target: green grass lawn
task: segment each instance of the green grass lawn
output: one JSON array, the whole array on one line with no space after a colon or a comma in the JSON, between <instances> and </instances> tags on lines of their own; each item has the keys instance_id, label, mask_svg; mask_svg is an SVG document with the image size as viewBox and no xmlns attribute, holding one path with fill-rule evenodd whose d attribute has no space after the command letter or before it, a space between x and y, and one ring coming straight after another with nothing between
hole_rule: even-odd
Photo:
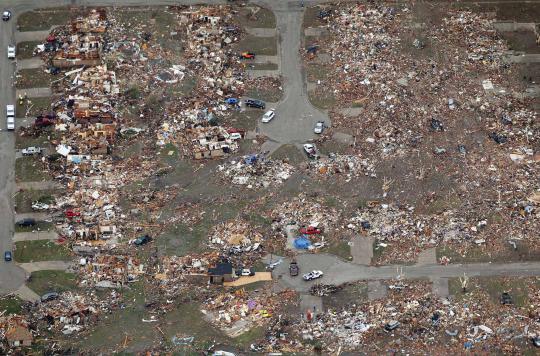
<instances>
[{"instance_id":1,"label":"green grass lawn","mask_svg":"<svg viewBox=\"0 0 540 356\"><path fill-rule=\"evenodd\" d=\"M258 99L269 102L277 102L282 99L283 91L278 88L272 87L267 88L257 87L251 87L247 88L245 96L252 98Z\"/></svg>"},{"instance_id":2,"label":"green grass lawn","mask_svg":"<svg viewBox=\"0 0 540 356\"><path fill-rule=\"evenodd\" d=\"M17 19L18 31L33 31L46 30L55 25L63 25L69 23L71 16L71 11L67 8L54 8L50 9L40 9L22 13Z\"/></svg>"},{"instance_id":3,"label":"green grass lawn","mask_svg":"<svg viewBox=\"0 0 540 356\"><path fill-rule=\"evenodd\" d=\"M37 45L41 44L43 42L41 41L24 41L26 42L21 42L17 43L16 51L16 55L17 59L26 59L33 58L33 52Z\"/></svg>"},{"instance_id":4,"label":"green grass lawn","mask_svg":"<svg viewBox=\"0 0 540 356\"><path fill-rule=\"evenodd\" d=\"M317 108L324 110L330 109L332 107L336 104L336 99L332 93L320 90L315 91L311 89L308 94L311 104Z\"/></svg>"},{"instance_id":5,"label":"green grass lawn","mask_svg":"<svg viewBox=\"0 0 540 356\"><path fill-rule=\"evenodd\" d=\"M50 190L28 190L17 192L14 197L15 207L17 213L26 213L33 212L32 207L32 202L36 201L47 204L50 204L54 202L54 195L62 193L60 191Z\"/></svg>"},{"instance_id":6,"label":"green grass lawn","mask_svg":"<svg viewBox=\"0 0 540 356\"><path fill-rule=\"evenodd\" d=\"M43 181L49 179L50 177L43 167L40 161L34 157L31 156L27 157L23 157L16 159L15 164L15 177L16 181L29 182L39 181Z\"/></svg>"},{"instance_id":7,"label":"green grass lawn","mask_svg":"<svg viewBox=\"0 0 540 356\"><path fill-rule=\"evenodd\" d=\"M51 74L47 73L41 68L34 68L30 69L22 69L17 71L16 80L16 89L37 88L41 88L50 87L51 81L53 76Z\"/></svg>"},{"instance_id":8,"label":"green grass lawn","mask_svg":"<svg viewBox=\"0 0 540 356\"><path fill-rule=\"evenodd\" d=\"M3 297L0 297L0 316L4 311L4 315L15 314L17 314L21 312L21 306L23 302L21 299L15 296L7 296Z\"/></svg>"},{"instance_id":9,"label":"green grass lawn","mask_svg":"<svg viewBox=\"0 0 540 356\"><path fill-rule=\"evenodd\" d=\"M256 6L250 6L245 8L239 9L239 15L237 19L240 24L245 27L262 28L276 28L276 18L274 14L271 10L264 8L259 8L254 17L250 15L256 10Z\"/></svg>"},{"instance_id":10,"label":"green grass lawn","mask_svg":"<svg viewBox=\"0 0 540 356\"><path fill-rule=\"evenodd\" d=\"M346 241L336 241L338 242L333 242L331 243L326 247L322 249L322 251L331 254L335 255L344 259L348 261L352 259L350 248L350 247Z\"/></svg>"},{"instance_id":11,"label":"green grass lawn","mask_svg":"<svg viewBox=\"0 0 540 356\"><path fill-rule=\"evenodd\" d=\"M265 62L267 63L252 63L246 64L246 69L249 70L278 70L278 65L275 63L269 62Z\"/></svg>"},{"instance_id":12,"label":"green grass lawn","mask_svg":"<svg viewBox=\"0 0 540 356\"><path fill-rule=\"evenodd\" d=\"M257 55L265 55L272 56L277 55L277 41L276 37L258 37L250 35L247 35L235 45L238 53L249 51L254 53Z\"/></svg>"},{"instance_id":13,"label":"green grass lawn","mask_svg":"<svg viewBox=\"0 0 540 356\"><path fill-rule=\"evenodd\" d=\"M42 261L69 261L72 257L70 251L66 246L58 245L53 241L47 240L36 240L32 241L21 241L15 243L14 259L20 263L24 263Z\"/></svg>"},{"instance_id":14,"label":"green grass lawn","mask_svg":"<svg viewBox=\"0 0 540 356\"><path fill-rule=\"evenodd\" d=\"M34 98L29 98L29 100L20 105L18 99L16 106L16 117L34 117L40 114L51 112L51 107L52 97L36 97Z\"/></svg>"},{"instance_id":15,"label":"green grass lawn","mask_svg":"<svg viewBox=\"0 0 540 356\"><path fill-rule=\"evenodd\" d=\"M27 282L27 286L40 296L49 292L54 292L61 293L59 292L78 290L77 282L77 278L75 274L62 271L51 270L35 271L31 273L29 281Z\"/></svg>"}]
</instances>

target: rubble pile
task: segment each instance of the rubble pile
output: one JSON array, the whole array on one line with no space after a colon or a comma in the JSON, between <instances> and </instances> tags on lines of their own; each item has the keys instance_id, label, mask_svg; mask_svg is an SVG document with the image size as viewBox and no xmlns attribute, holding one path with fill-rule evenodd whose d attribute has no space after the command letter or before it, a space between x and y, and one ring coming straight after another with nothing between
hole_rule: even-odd
<instances>
[{"instance_id":1,"label":"rubble pile","mask_svg":"<svg viewBox=\"0 0 540 356\"><path fill-rule=\"evenodd\" d=\"M119 288L123 286L127 283L136 282L140 276L145 273L145 265L140 262L138 258L124 254L119 254L115 255L104 252L95 255L81 258L79 262L79 275L81 280L80 284L89 287L112 288Z\"/></svg>"},{"instance_id":2,"label":"rubble pile","mask_svg":"<svg viewBox=\"0 0 540 356\"><path fill-rule=\"evenodd\" d=\"M299 226L309 226L321 229L326 232L335 228L339 220L340 215L337 209L332 207L327 207L322 204L312 197L308 197L305 193L302 193L291 200L286 201L271 211L270 215L273 220L272 226L274 230L282 230L288 225L295 224Z\"/></svg>"},{"instance_id":3,"label":"rubble pile","mask_svg":"<svg viewBox=\"0 0 540 356\"><path fill-rule=\"evenodd\" d=\"M210 241L210 247L229 254L240 255L246 254L250 255L262 252L262 244L264 240L262 233L251 227L248 223L238 220L217 224L209 237Z\"/></svg>"},{"instance_id":4,"label":"rubble pile","mask_svg":"<svg viewBox=\"0 0 540 356\"><path fill-rule=\"evenodd\" d=\"M529 308L503 304L494 300L482 290L464 294L459 301L441 299L431 293L431 283L410 281L406 284L399 282L399 288L389 288L389 295L382 299L349 305L338 310L331 310L319 316L313 321L304 320L301 325L293 330L306 343L320 342L326 352L335 352L339 347L342 351L363 349L374 352L382 350L372 341L391 336L391 342L383 347L391 349L397 346L404 352L416 353L436 349L453 350L459 352L470 349L483 351L499 349L508 352L519 350L519 346L509 340L521 339L526 342L540 333L536 320L538 312ZM534 280L529 280L526 291L531 306L538 305L540 296L536 289Z\"/></svg>"},{"instance_id":5,"label":"rubble pile","mask_svg":"<svg viewBox=\"0 0 540 356\"><path fill-rule=\"evenodd\" d=\"M467 219L467 214L450 210L438 215L428 215L416 214L414 206L406 206L400 207L393 204L375 204L360 210L349 221L348 228L360 233L375 236L377 248L385 248L385 262L392 261L415 261L419 252L431 247L437 246L443 243L454 246L459 250L459 246L466 242L473 242L478 245L485 244L490 237L484 230L488 224L486 220L475 220L474 215Z\"/></svg>"},{"instance_id":6,"label":"rubble pile","mask_svg":"<svg viewBox=\"0 0 540 356\"><path fill-rule=\"evenodd\" d=\"M105 300L92 293L81 294L73 292L64 292L58 295L58 298L49 301L43 302L34 307L32 316L36 323L40 320L46 321L50 328L60 331L66 335L85 330L99 319L100 314L107 313L120 306L119 295L114 289Z\"/></svg>"},{"instance_id":7,"label":"rubble pile","mask_svg":"<svg viewBox=\"0 0 540 356\"><path fill-rule=\"evenodd\" d=\"M243 185L250 189L262 188L266 188L272 185L280 185L291 176L294 168L289 164L283 161L270 159L261 154L254 154L241 157L237 159L230 161L223 165L218 166L218 171L228 180L233 184L239 185Z\"/></svg>"},{"instance_id":8,"label":"rubble pile","mask_svg":"<svg viewBox=\"0 0 540 356\"><path fill-rule=\"evenodd\" d=\"M309 290L309 293L312 295L321 297L326 296L327 296L340 290L341 288L340 286L332 285L327 285L316 283L318 284L314 284Z\"/></svg>"},{"instance_id":9,"label":"rubble pile","mask_svg":"<svg viewBox=\"0 0 540 356\"><path fill-rule=\"evenodd\" d=\"M375 168L369 159L363 159L359 156L347 155L338 155L330 155L329 157L321 158L317 160L310 160L308 164L308 172L314 172L325 177L331 177L333 178L337 175L342 175L349 179L356 177L362 176L362 175L376 178Z\"/></svg>"}]
</instances>

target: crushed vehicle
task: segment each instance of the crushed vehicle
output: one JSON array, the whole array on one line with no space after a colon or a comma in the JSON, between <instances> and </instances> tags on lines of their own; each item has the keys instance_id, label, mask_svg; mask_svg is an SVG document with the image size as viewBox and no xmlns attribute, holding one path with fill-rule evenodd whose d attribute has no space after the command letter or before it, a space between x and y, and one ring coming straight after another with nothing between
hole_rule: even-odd
<instances>
[{"instance_id":1,"label":"crushed vehicle","mask_svg":"<svg viewBox=\"0 0 540 356\"><path fill-rule=\"evenodd\" d=\"M303 147L304 151L305 151L309 158L314 159L318 158L318 155L316 147L314 144L304 144Z\"/></svg>"},{"instance_id":2,"label":"crushed vehicle","mask_svg":"<svg viewBox=\"0 0 540 356\"><path fill-rule=\"evenodd\" d=\"M302 234L312 235L313 234L320 234L322 233L322 229L313 226L309 226L307 227L303 227L299 229L299 233Z\"/></svg>"},{"instance_id":3,"label":"crushed vehicle","mask_svg":"<svg viewBox=\"0 0 540 356\"><path fill-rule=\"evenodd\" d=\"M144 235L140 237L136 239L135 239L133 243L138 246L141 246L146 244L151 241L151 237L148 235Z\"/></svg>"}]
</instances>

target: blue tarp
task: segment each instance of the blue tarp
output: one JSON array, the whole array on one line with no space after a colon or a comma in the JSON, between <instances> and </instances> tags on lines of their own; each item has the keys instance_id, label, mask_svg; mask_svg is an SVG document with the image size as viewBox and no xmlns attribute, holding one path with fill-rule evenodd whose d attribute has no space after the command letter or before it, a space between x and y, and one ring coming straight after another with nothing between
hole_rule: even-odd
<instances>
[{"instance_id":1,"label":"blue tarp","mask_svg":"<svg viewBox=\"0 0 540 356\"><path fill-rule=\"evenodd\" d=\"M240 101L236 98L227 98L225 101L227 104L232 105L236 104Z\"/></svg>"},{"instance_id":2,"label":"blue tarp","mask_svg":"<svg viewBox=\"0 0 540 356\"><path fill-rule=\"evenodd\" d=\"M247 155L249 156L245 156L245 163L248 164L254 164L257 160L257 155Z\"/></svg>"},{"instance_id":3,"label":"blue tarp","mask_svg":"<svg viewBox=\"0 0 540 356\"><path fill-rule=\"evenodd\" d=\"M294 244L295 248L300 249L308 249L311 244L310 240L305 237L302 236L295 239Z\"/></svg>"}]
</instances>

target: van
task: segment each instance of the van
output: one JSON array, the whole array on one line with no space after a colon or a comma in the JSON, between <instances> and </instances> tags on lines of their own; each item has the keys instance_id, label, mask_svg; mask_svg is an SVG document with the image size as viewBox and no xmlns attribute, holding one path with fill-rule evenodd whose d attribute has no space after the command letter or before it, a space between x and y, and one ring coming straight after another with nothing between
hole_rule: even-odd
<instances>
[{"instance_id":1,"label":"van","mask_svg":"<svg viewBox=\"0 0 540 356\"><path fill-rule=\"evenodd\" d=\"M15 109L14 105L6 105L7 126L7 129L10 130L14 130L15 128Z\"/></svg>"}]
</instances>

